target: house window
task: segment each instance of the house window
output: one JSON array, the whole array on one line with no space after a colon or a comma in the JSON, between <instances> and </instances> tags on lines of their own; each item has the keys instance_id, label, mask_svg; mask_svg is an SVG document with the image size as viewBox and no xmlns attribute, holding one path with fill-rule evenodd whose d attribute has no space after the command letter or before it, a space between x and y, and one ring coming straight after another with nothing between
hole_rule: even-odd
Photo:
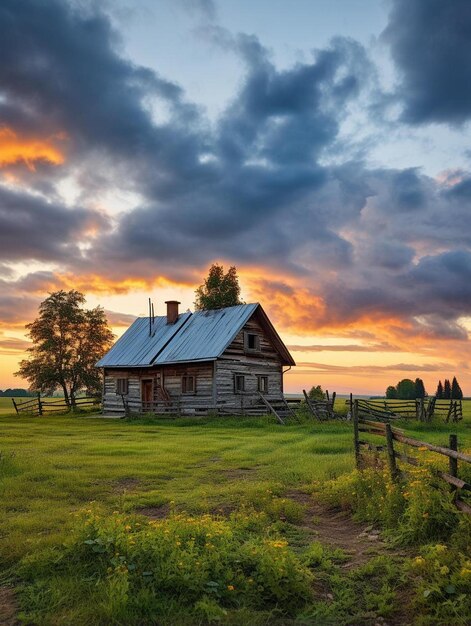
<instances>
[{"instance_id":1,"label":"house window","mask_svg":"<svg viewBox=\"0 0 471 626\"><path fill-rule=\"evenodd\" d=\"M119 395L127 395L128 393L128 379L126 378L120 378L116 379L116 394Z\"/></svg>"},{"instance_id":2,"label":"house window","mask_svg":"<svg viewBox=\"0 0 471 626\"><path fill-rule=\"evenodd\" d=\"M196 385L195 376L189 375L184 375L181 380L182 382L182 393L185 394L193 394L195 393Z\"/></svg>"},{"instance_id":3,"label":"house window","mask_svg":"<svg viewBox=\"0 0 471 626\"><path fill-rule=\"evenodd\" d=\"M241 393L245 391L245 376L240 374L235 374L234 379L234 389L235 393Z\"/></svg>"},{"instance_id":4,"label":"house window","mask_svg":"<svg viewBox=\"0 0 471 626\"><path fill-rule=\"evenodd\" d=\"M249 332L245 333L245 349L248 351L260 351L260 338L258 334L252 333L247 333Z\"/></svg>"},{"instance_id":5,"label":"house window","mask_svg":"<svg viewBox=\"0 0 471 626\"><path fill-rule=\"evenodd\" d=\"M260 393L268 393L268 376L263 375L259 375L258 377L257 375L257 388Z\"/></svg>"}]
</instances>

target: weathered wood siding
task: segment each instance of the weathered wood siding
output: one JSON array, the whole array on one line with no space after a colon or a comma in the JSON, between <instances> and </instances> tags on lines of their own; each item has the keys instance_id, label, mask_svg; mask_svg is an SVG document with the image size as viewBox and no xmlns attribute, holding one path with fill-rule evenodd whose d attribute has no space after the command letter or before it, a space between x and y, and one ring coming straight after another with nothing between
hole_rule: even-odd
<instances>
[{"instance_id":1,"label":"weathered wood siding","mask_svg":"<svg viewBox=\"0 0 471 626\"><path fill-rule=\"evenodd\" d=\"M116 392L117 378L124 378L128 379L128 393L125 398L131 411L140 411L142 400L141 396L142 380L153 380L153 396L154 402L162 402L162 397L159 398L159 381L162 381L164 389L168 392L170 399L184 409L203 406L212 407L214 398L213 389L213 362L190 364L141 369L105 369L104 378L103 412L108 413L124 413L123 399ZM195 376L195 392L191 394L182 394L182 379L184 375Z\"/></svg>"},{"instance_id":2,"label":"weathered wood siding","mask_svg":"<svg viewBox=\"0 0 471 626\"><path fill-rule=\"evenodd\" d=\"M254 316L246 324L216 363L215 371L216 399L218 408L225 410L244 410L259 400L258 383L258 376L268 376L268 393L264 395L269 399L279 399L283 396L282 381L282 364L278 353L274 348L269 338ZM259 336L260 350L256 352L246 350L245 344L245 333L253 333ZM245 376L245 391L235 393L234 378L237 373Z\"/></svg>"},{"instance_id":3,"label":"weathered wood siding","mask_svg":"<svg viewBox=\"0 0 471 626\"><path fill-rule=\"evenodd\" d=\"M164 386L172 400L179 401L183 408L199 407L213 404L213 365L211 361L205 363L199 363L170 366L163 366ZM194 394L182 394L181 380L184 375L195 377L196 387Z\"/></svg>"}]
</instances>

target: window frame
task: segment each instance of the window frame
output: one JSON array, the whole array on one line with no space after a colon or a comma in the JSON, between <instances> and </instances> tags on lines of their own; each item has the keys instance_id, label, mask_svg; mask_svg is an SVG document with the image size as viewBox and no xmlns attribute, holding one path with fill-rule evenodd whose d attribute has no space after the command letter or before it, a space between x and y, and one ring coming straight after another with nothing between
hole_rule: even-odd
<instances>
[{"instance_id":1,"label":"window frame","mask_svg":"<svg viewBox=\"0 0 471 626\"><path fill-rule=\"evenodd\" d=\"M268 390L269 388L268 384L269 382L268 378L269 379L268 375L257 375L257 388L258 392L264 394L268 394ZM262 380L265 381L263 385L261 384Z\"/></svg>"},{"instance_id":2,"label":"window frame","mask_svg":"<svg viewBox=\"0 0 471 626\"><path fill-rule=\"evenodd\" d=\"M238 373L234 373L234 393L236 394L240 394L245 392L245 380L246 376L244 374ZM242 380L242 384L241 389L238 384L238 380Z\"/></svg>"},{"instance_id":3,"label":"window frame","mask_svg":"<svg viewBox=\"0 0 471 626\"><path fill-rule=\"evenodd\" d=\"M116 395L128 395L129 391L129 379L125 377L115 378L116 381L115 390ZM123 386L125 390L124 392L121 388L121 386Z\"/></svg>"},{"instance_id":4,"label":"window frame","mask_svg":"<svg viewBox=\"0 0 471 626\"><path fill-rule=\"evenodd\" d=\"M196 376L193 374L183 374L181 377L181 391L182 395L195 395L196 393ZM192 389L188 391L187 382L188 380L192 380Z\"/></svg>"},{"instance_id":5,"label":"window frame","mask_svg":"<svg viewBox=\"0 0 471 626\"><path fill-rule=\"evenodd\" d=\"M260 335L256 332L244 331L244 345L245 351L253 353L257 353L261 351ZM254 337L254 347L252 347L248 344L250 343L249 337Z\"/></svg>"}]
</instances>

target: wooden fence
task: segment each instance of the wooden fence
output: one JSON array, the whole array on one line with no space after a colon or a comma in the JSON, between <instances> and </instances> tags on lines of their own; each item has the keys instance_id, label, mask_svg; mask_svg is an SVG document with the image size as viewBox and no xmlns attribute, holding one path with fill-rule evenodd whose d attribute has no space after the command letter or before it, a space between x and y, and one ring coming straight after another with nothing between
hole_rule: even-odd
<instances>
[{"instance_id":1,"label":"wooden fence","mask_svg":"<svg viewBox=\"0 0 471 626\"><path fill-rule=\"evenodd\" d=\"M92 397L84 397L76 398L74 402L74 407L68 406L64 398L50 399L42 399L39 394L35 398L22 402L17 402L12 397L12 402L17 415L42 416L57 413L67 413L74 410L80 410L92 407L100 408L101 398Z\"/></svg>"},{"instance_id":2,"label":"wooden fence","mask_svg":"<svg viewBox=\"0 0 471 626\"><path fill-rule=\"evenodd\" d=\"M331 397L328 391L326 391L326 398L322 400L310 398L307 392L303 388L303 394L305 399L305 403L308 409L313 416L320 421L332 419L345 419L346 417L335 412L334 409L336 397L336 392L333 392Z\"/></svg>"},{"instance_id":3,"label":"wooden fence","mask_svg":"<svg viewBox=\"0 0 471 626\"><path fill-rule=\"evenodd\" d=\"M459 497L461 491L471 491L471 484L459 478L458 473L458 461L471 463L471 456L458 451L458 440L455 434L449 434L449 447L440 446L406 436L402 430L391 426L389 422L385 423L362 418L359 414L359 400L354 400L353 405L353 415L354 445L356 468L361 469L361 448L377 452L386 452L390 471L394 481L400 477L401 472L397 464L398 460L414 466L421 466L420 457L411 457L395 449L394 444L398 442L414 448L420 453L430 451L449 458L449 472L436 470L436 475L452 486L455 493L454 500L456 507L471 516L471 506ZM361 432L382 437L386 440L384 445L378 445L360 438Z\"/></svg>"},{"instance_id":4,"label":"wooden fence","mask_svg":"<svg viewBox=\"0 0 471 626\"><path fill-rule=\"evenodd\" d=\"M385 399L372 400L358 399L358 408L360 417L371 418L375 420L384 421L413 418L423 422L430 422L434 416L443 418L445 422L455 422L460 421L463 417L462 404L462 400L438 400L434 397L427 399L388 401ZM350 406L351 411L353 402L352 397L345 402Z\"/></svg>"}]
</instances>

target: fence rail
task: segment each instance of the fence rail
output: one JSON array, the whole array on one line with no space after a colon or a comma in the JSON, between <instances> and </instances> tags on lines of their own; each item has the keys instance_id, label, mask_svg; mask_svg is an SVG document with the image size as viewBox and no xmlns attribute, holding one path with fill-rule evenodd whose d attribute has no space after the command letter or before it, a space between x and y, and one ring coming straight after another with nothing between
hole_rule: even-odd
<instances>
[{"instance_id":1,"label":"fence rail","mask_svg":"<svg viewBox=\"0 0 471 626\"><path fill-rule=\"evenodd\" d=\"M17 415L41 416L56 413L67 413L71 411L78 410L94 406L98 407L101 403L101 398L95 397L80 397L75 399L72 406L67 404L64 398L53 399L42 399L39 394L36 397L24 402L18 402L13 398L11 399Z\"/></svg>"},{"instance_id":2,"label":"fence rail","mask_svg":"<svg viewBox=\"0 0 471 626\"><path fill-rule=\"evenodd\" d=\"M415 400L389 401L385 399L370 400L362 399L357 399L359 413L361 417L373 417L377 420L386 422L392 420L414 418L420 421L426 422L430 421L435 416L443 418L445 422L455 422L459 421L463 418L462 401L458 399L451 399L443 400L432 397L428 399L419 398ZM352 398L346 402L352 412L353 402Z\"/></svg>"},{"instance_id":3,"label":"fence rail","mask_svg":"<svg viewBox=\"0 0 471 626\"><path fill-rule=\"evenodd\" d=\"M410 456L396 450L393 443L397 442L414 448L419 452L429 451L448 458L449 470L445 472L440 470L435 471L436 475L450 485L455 493L454 498L454 504L461 511L471 515L471 506L459 497L461 491L471 491L471 484L458 477L458 461L471 464L471 455L458 451L458 440L455 434L449 434L449 447L437 445L415 439L405 435L403 430L393 427L389 422L385 423L365 419L360 415L359 400L354 400L353 405L354 449L357 469L361 469L361 449L365 448L370 451L386 452L390 471L393 480L397 480L401 472L397 464L398 460L413 466L423 466L419 458ZM360 439L360 433L369 434L386 438L385 445L379 445Z\"/></svg>"}]
</instances>

